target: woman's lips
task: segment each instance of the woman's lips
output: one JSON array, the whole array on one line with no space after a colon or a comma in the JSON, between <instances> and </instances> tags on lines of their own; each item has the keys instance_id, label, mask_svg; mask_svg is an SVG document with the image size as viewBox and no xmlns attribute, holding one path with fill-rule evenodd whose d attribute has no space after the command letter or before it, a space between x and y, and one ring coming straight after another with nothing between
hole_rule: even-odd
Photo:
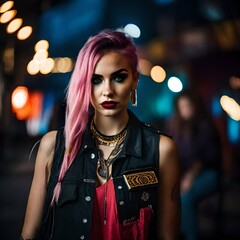
<instances>
[{"instance_id":1,"label":"woman's lips","mask_svg":"<svg viewBox=\"0 0 240 240\"><path fill-rule=\"evenodd\" d=\"M101 106L106 109L112 109L116 107L117 103L113 101L106 101L102 103Z\"/></svg>"}]
</instances>

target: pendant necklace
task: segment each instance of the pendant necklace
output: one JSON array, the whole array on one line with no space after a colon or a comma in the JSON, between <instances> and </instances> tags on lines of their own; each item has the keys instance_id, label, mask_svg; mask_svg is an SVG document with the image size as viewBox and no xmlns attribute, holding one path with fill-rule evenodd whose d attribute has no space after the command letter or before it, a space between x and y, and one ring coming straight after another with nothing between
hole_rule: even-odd
<instances>
[{"instance_id":1,"label":"pendant necklace","mask_svg":"<svg viewBox=\"0 0 240 240\"><path fill-rule=\"evenodd\" d=\"M108 180L111 178L110 169L109 169L112 165L114 161L122 149L127 132L127 128L126 127L119 133L115 135L111 136L106 136L100 133L96 128L94 124L93 120L92 120L90 128L93 135L95 139L99 154L97 168L97 175L102 178L106 180L106 182L104 188L104 205L103 209L104 213L104 217L103 221L105 226L107 223L107 198L108 184ZM98 147L102 145L110 147L114 147L112 151L110 153L107 159L104 159L104 155L103 151Z\"/></svg>"},{"instance_id":2,"label":"pendant necklace","mask_svg":"<svg viewBox=\"0 0 240 240\"><path fill-rule=\"evenodd\" d=\"M91 131L96 141L96 146L102 145L106 146L115 147L114 148L109 155L107 159L104 159L104 155L102 150L98 148L99 154L99 158L97 170L98 175L108 181L110 179L109 168L113 163L119 153L122 149L124 140L126 136L127 132L127 128L126 127L119 133L115 135L111 136L106 136L100 133L96 128L92 119L91 126Z\"/></svg>"}]
</instances>

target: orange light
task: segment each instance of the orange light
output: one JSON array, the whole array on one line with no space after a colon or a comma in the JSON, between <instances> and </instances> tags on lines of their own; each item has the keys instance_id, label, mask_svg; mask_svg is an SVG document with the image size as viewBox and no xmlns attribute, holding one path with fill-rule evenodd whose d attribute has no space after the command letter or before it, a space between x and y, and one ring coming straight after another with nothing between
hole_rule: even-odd
<instances>
[{"instance_id":1,"label":"orange light","mask_svg":"<svg viewBox=\"0 0 240 240\"><path fill-rule=\"evenodd\" d=\"M158 66L154 66L151 70L150 74L153 80L159 83L164 81L166 77L166 73L164 69L162 67Z\"/></svg>"},{"instance_id":2,"label":"orange light","mask_svg":"<svg viewBox=\"0 0 240 240\"><path fill-rule=\"evenodd\" d=\"M4 3L0 6L0 13L3 13L7 11L13 7L14 3L14 1L8 1Z\"/></svg>"},{"instance_id":3,"label":"orange light","mask_svg":"<svg viewBox=\"0 0 240 240\"><path fill-rule=\"evenodd\" d=\"M29 117L30 109L31 111L30 105L28 102L25 107L21 109L18 109L16 112L16 118L19 120L24 120L28 118Z\"/></svg>"},{"instance_id":4,"label":"orange light","mask_svg":"<svg viewBox=\"0 0 240 240\"><path fill-rule=\"evenodd\" d=\"M28 90L26 87L22 86L18 86L13 92L11 97L12 109L16 114L16 116L18 120L22 120L26 119L29 115L30 111L29 94Z\"/></svg>"},{"instance_id":5,"label":"orange light","mask_svg":"<svg viewBox=\"0 0 240 240\"><path fill-rule=\"evenodd\" d=\"M17 38L20 40L24 40L28 38L32 33L32 27L30 26L26 26L24 27L23 27L19 30L17 34Z\"/></svg>"},{"instance_id":6,"label":"orange light","mask_svg":"<svg viewBox=\"0 0 240 240\"><path fill-rule=\"evenodd\" d=\"M152 68L153 67L151 63L151 62L146 59L144 59L140 58L139 61L139 69L140 73L144 75L149 76Z\"/></svg>"},{"instance_id":7,"label":"orange light","mask_svg":"<svg viewBox=\"0 0 240 240\"><path fill-rule=\"evenodd\" d=\"M8 11L4 13L0 16L0 22L2 23L6 23L10 21L11 20L16 16L17 12L16 10L12 10Z\"/></svg>"},{"instance_id":8,"label":"orange light","mask_svg":"<svg viewBox=\"0 0 240 240\"><path fill-rule=\"evenodd\" d=\"M39 118L39 117L41 114L42 109L43 95L41 92L34 92L30 94L31 111L30 112L29 118Z\"/></svg>"},{"instance_id":9,"label":"orange light","mask_svg":"<svg viewBox=\"0 0 240 240\"><path fill-rule=\"evenodd\" d=\"M24 21L20 18L16 18L12 20L8 25L6 29L7 33L11 34L12 33L13 33L18 30L21 26L23 22Z\"/></svg>"},{"instance_id":10,"label":"orange light","mask_svg":"<svg viewBox=\"0 0 240 240\"><path fill-rule=\"evenodd\" d=\"M36 52L40 50L48 50L49 46L49 44L47 40L41 40L37 42L35 46L35 50Z\"/></svg>"},{"instance_id":11,"label":"orange light","mask_svg":"<svg viewBox=\"0 0 240 240\"><path fill-rule=\"evenodd\" d=\"M12 106L15 108L13 109L17 109L21 108L27 103L28 99L28 90L27 88L23 86L20 86L18 87L13 91L11 101L12 99Z\"/></svg>"}]
</instances>

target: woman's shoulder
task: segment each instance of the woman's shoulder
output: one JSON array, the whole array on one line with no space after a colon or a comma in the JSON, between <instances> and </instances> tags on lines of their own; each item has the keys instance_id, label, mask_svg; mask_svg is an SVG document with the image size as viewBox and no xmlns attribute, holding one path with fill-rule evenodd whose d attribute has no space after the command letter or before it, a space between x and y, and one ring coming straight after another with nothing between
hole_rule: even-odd
<instances>
[{"instance_id":1,"label":"woman's shoulder","mask_svg":"<svg viewBox=\"0 0 240 240\"><path fill-rule=\"evenodd\" d=\"M159 144L160 148L164 151L170 151L175 149L176 148L176 144L174 140L168 135L161 133L160 135L160 139Z\"/></svg>"},{"instance_id":2,"label":"woman's shoulder","mask_svg":"<svg viewBox=\"0 0 240 240\"><path fill-rule=\"evenodd\" d=\"M160 130L155 126L147 123L141 122L142 125L144 130L147 132L154 133L152 134L159 135L162 142L163 141L165 142L169 140L170 142L172 141L172 137L168 134L163 131Z\"/></svg>"},{"instance_id":3,"label":"woman's shoulder","mask_svg":"<svg viewBox=\"0 0 240 240\"><path fill-rule=\"evenodd\" d=\"M159 153L161 160L161 164L163 164L166 162L173 162L177 163L178 159L177 148L175 141L169 136L162 134L160 134L159 147Z\"/></svg>"},{"instance_id":4,"label":"woman's shoulder","mask_svg":"<svg viewBox=\"0 0 240 240\"><path fill-rule=\"evenodd\" d=\"M54 148L56 140L57 131L55 130L53 131L51 131L45 134L42 138L40 142L40 149L46 152L51 152Z\"/></svg>"},{"instance_id":5,"label":"woman's shoulder","mask_svg":"<svg viewBox=\"0 0 240 240\"><path fill-rule=\"evenodd\" d=\"M42 175L46 176L44 178L48 180L50 175L51 166L52 166L54 152L56 139L57 133L57 131L50 131L43 136L40 142L40 144L37 155L36 160L35 166L36 174L39 175L38 173L45 173Z\"/></svg>"}]
</instances>

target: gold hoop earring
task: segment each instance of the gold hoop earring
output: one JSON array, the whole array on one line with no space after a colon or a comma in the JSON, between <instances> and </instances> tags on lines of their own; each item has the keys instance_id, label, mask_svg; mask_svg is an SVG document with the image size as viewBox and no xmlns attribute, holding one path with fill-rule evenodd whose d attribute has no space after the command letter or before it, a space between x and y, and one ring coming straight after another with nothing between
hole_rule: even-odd
<instances>
[{"instance_id":1,"label":"gold hoop earring","mask_svg":"<svg viewBox=\"0 0 240 240\"><path fill-rule=\"evenodd\" d=\"M137 90L135 89L131 91L131 100L132 106L137 106Z\"/></svg>"}]
</instances>

